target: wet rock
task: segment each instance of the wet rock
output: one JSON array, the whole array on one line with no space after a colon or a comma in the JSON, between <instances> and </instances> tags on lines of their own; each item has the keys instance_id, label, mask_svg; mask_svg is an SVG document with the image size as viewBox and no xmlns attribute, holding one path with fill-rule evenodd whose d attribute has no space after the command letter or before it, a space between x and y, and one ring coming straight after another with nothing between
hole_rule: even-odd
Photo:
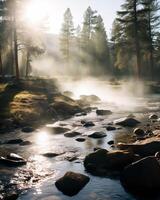
<instances>
[{"instance_id":1,"label":"wet rock","mask_svg":"<svg viewBox=\"0 0 160 200\"><path fill-rule=\"evenodd\" d=\"M140 193L144 192L144 194L157 191L160 189L160 165L156 158L154 157L147 157L145 158L140 160L126 167L122 173L122 174L120 179L122 184L127 190L135 192L140 192Z\"/></svg>"},{"instance_id":2,"label":"wet rock","mask_svg":"<svg viewBox=\"0 0 160 200\"><path fill-rule=\"evenodd\" d=\"M5 195L4 200L17 200L19 196L19 194L15 192L9 192L9 193Z\"/></svg>"},{"instance_id":3,"label":"wet rock","mask_svg":"<svg viewBox=\"0 0 160 200\"><path fill-rule=\"evenodd\" d=\"M116 125L120 125L126 127L134 127L140 123L139 121L133 118L132 118L124 117L126 118L122 118L114 121L114 122Z\"/></svg>"},{"instance_id":4,"label":"wet rock","mask_svg":"<svg viewBox=\"0 0 160 200\"><path fill-rule=\"evenodd\" d=\"M41 154L44 156L50 158L51 158L61 155L57 153L54 153L48 152L50 153Z\"/></svg>"},{"instance_id":5,"label":"wet rock","mask_svg":"<svg viewBox=\"0 0 160 200\"><path fill-rule=\"evenodd\" d=\"M97 147L96 146L93 150L94 152L99 150L103 148ZM107 151L107 150L106 149L106 151Z\"/></svg>"},{"instance_id":6,"label":"wet rock","mask_svg":"<svg viewBox=\"0 0 160 200\"><path fill-rule=\"evenodd\" d=\"M7 159L18 161L23 161L24 159L20 156L16 154L12 153L11 152L8 156L7 154Z\"/></svg>"},{"instance_id":7,"label":"wet rock","mask_svg":"<svg viewBox=\"0 0 160 200\"><path fill-rule=\"evenodd\" d=\"M83 126L87 128L87 127L91 127L96 125L91 121L87 121L89 122L84 122Z\"/></svg>"},{"instance_id":8,"label":"wet rock","mask_svg":"<svg viewBox=\"0 0 160 200\"><path fill-rule=\"evenodd\" d=\"M108 142L109 145L113 145L114 143L114 141L112 140Z\"/></svg>"},{"instance_id":9,"label":"wet rock","mask_svg":"<svg viewBox=\"0 0 160 200\"><path fill-rule=\"evenodd\" d=\"M53 104L51 104L51 108L52 108L54 112L54 116L56 114L63 117L68 117L73 115L77 113L83 112L83 110L80 106L78 102L74 100L69 97L62 95L58 94L60 95L55 96L53 102Z\"/></svg>"},{"instance_id":10,"label":"wet rock","mask_svg":"<svg viewBox=\"0 0 160 200\"><path fill-rule=\"evenodd\" d=\"M144 136L145 134L144 130L139 128L135 128L137 129L134 129L133 133L137 136Z\"/></svg>"},{"instance_id":11,"label":"wet rock","mask_svg":"<svg viewBox=\"0 0 160 200\"><path fill-rule=\"evenodd\" d=\"M76 138L76 141L81 142L85 142L86 139L84 138Z\"/></svg>"},{"instance_id":12,"label":"wet rock","mask_svg":"<svg viewBox=\"0 0 160 200\"><path fill-rule=\"evenodd\" d=\"M72 132L68 132L63 135L66 137L72 137L70 138L75 137L81 135L81 133L74 131Z\"/></svg>"},{"instance_id":13,"label":"wet rock","mask_svg":"<svg viewBox=\"0 0 160 200\"><path fill-rule=\"evenodd\" d=\"M59 190L64 194L69 196L73 196L77 194L89 181L90 179L89 177L82 174L77 173L73 172L67 172L64 176L55 182L55 184L58 189Z\"/></svg>"},{"instance_id":14,"label":"wet rock","mask_svg":"<svg viewBox=\"0 0 160 200\"><path fill-rule=\"evenodd\" d=\"M27 146L32 144L32 142L28 141L24 141L19 144L21 146Z\"/></svg>"},{"instance_id":15,"label":"wet rock","mask_svg":"<svg viewBox=\"0 0 160 200\"><path fill-rule=\"evenodd\" d=\"M81 95L80 97L80 101L81 100L87 103L96 103L101 101L101 100L98 96L94 95Z\"/></svg>"},{"instance_id":16,"label":"wet rock","mask_svg":"<svg viewBox=\"0 0 160 200\"><path fill-rule=\"evenodd\" d=\"M96 139L106 137L108 135L106 133L102 132L95 132L89 135L88 136L88 137Z\"/></svg>"},{"instance_id":17,"label":"wet rock","mask_svg":"<svg viewBox=\"0 0 160 200\"><path fill-rule=\"evenodd\" d=\"M70 131L70 129L58 126L56 127L51 127L49 128L53 131L51 132L55 134L60 134Z\"/></svg>"},{"instance_id":18,"label":"wet rock","mask_svg":"<svg viewBox=\"0 0 160 200\"><path fill-rule=\"evenodd\" d=\"M24 165L27 163L26 160L25 160L20 156L16 154L12 154L8 155L5 159L5 157L0 157L0 164L3 165L7 166L8 167L16 167Z\"/></svg>"},{"instance_id":19,"label":"wet rock","mask_svg":"<svg viewBox=\"0 0 160 200\"><path fill-rule=\"evenodd\" d=\"M63 95L71 98L74 96L73 92L69 91L65 91L64 90Z\"/></svg>"},{"instance_id":20,"label":"wet rock","mask_svg":"<svg viewBox=\"0 0 160 200\"><path fill-rule=\"evenodd\" d=\"M33 132L34 130L34 128L32 127L24 127L23 129L22 127L22 132L29 133Z\"/></svg>"},{"instance_id":21,"label":"wet rock","mask_svg":"<svg viewBox=\"0 0 160 200\"><path fill-rule=\"evenodd\" d=\"M99 115L103 115L101 116L105 115L109 115L113 113L109 110L96 110L96 114Z\"/></svg>"},{"instance_id":22,"label":"wet rock","mask_svg":"<svg viewBox=\"0 0 160 200\"><path fill-rule=\"evenodd\" d=\"M19 144L23 142L23 140L21 139L12 139L14 140L9 140L4 143L6 144Z\"/></svg>"},{"instance_id":23,"label":"wet rock","mask_svg":"<svg viewBox=\"0 0 160 200\"><path fill-rule=\"evenodd\" d=\"M149 119L152 120L157 120L158 118L159 117L155 114L153 114L149 116Z\"/></svg>"},{"instance_id":24,"label":"wet rock","mask_svg":"<svg viewBox=\"0 0 160 200\"><path fill-rule=\"evenodd\" d=\"M160 158L160 151L156 153L155 156L159 161Z\"/></svg>"},{"instance_id":25,"label":"wet rock","mask_svg":"<svg viewBox=\"0 0 160 200\"><path fill-rule=\"evenodd\" d=\"M135 159L136 158L134 154L130 152L126 151L114 151L108 152L108 151L104 149L101 149L97 151L93 153L92 153L85 157L84 164L86 170L93 174L98 175L106 174L110 171L115 171L123 170L125 166L126 166L133 162Z\"/></svg>"},{"instance_id":26,"label":"wet rock","mask_svg":"<svg viewBox=\"0 0 160 200\"><path fill-rule=\"evenodd\" d=\"M86 112L83 112L75 114L76 117L85 116L88 114Z\"/></svg>"},{"instance_id":27,"label":"wet rock","mask_svg":"<svg viewBox=\"0 0 160 200\"><path fill-rule=\"evenodd\" d=\"M70 162L72 162L78 159L77 156L66 156L65 159Z\"/></svg>"},{"instance_id":28,"label":"wet rock","mask_svg":"<svg viewBox=\"0 0 160 200\"><path fill-rule=\"evenodd\" d=\"M159 151L160 151L160 140L159 142L156 138L152 140L152 139L148 138L150 139L146 139L142 141L131 144L120 143L116 146L120 149L123 150L129 150L135 153L136 154L138 154L143 157L150 156L156 155L154 154Z\"/></svg>"},{"instance_id":29,"label":"wet rock","mask_svg":"<svg viewBox=\"0 0 160 200\"><path fill-rule=\"evenodd\" d=\"M116 127L111 126L107 126L106 129L108 131L112 131L116 130Z\"/></svg>"}]
</instances>

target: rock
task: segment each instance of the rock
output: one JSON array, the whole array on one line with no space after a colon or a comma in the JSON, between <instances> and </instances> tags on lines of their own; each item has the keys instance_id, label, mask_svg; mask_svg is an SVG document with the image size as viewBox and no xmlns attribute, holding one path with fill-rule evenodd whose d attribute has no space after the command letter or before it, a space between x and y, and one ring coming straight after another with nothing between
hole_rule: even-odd
<instances>
[{"instance_id":1,"label":"rock","mask_svg":"<svg viewBox=\"0 0 160 200\"><path fill-rule=\"evenodd\" d=\"M50 127L52 131L52 133L56 134L60 134L70 131L70 129L58 126L56 127L57 126L53 127Z\"/></svg>"},{"instance_id":2,"label":"rock","mask_svg":"<svg viewBox=\"0 0 160 200\"><path fill-rule=\"evenodd\" d=\"M101 101L101 100L98 96L94 95L81 95L80 97L80 101L81 100L87 103L96 103Z\"/></svg>"},{"instance_id":3,"label":"rock","mask_svg":"<svg viewBox=\"0 0 160 200\"><path fill-rule=\"evenodd\" d=\"M114 141L112 140L108 142L109 145L113 145L114 143Z\"/></svg>"},{"instance_id":4,"label":"rock","mask_svg":"<svg viewBox=\"0 0 160 200\"><path fill-rule=\"evenodd\" d=\"M12 139L14 140L9 140L4 143L6 144L19 144L23 142L23 140L21 139Z\"/></svg>"},{"instance_id":5,"label":"rock","mask_svg":"<svg viewBox=\"0 0 160 200\"><path fill-rule=\"evenodd\" d=\"M156 153L155 156L159 161L160 158L160 151Z\"/></svg>"},{"instance_id":6,"label":"rock","mask_svg":"<svg viewBox=\"0 0 160 200\"><path fill-rule=\"evenodd\" d=\"M89 181L90 179L89 177L82 174L77 173L73 172L67 172L64 176L55 182L55 184L58 190L59 190L64 194L69 196L73 196L77 194Z\"/></svg>"},{"instance_id":7,"label":"rock","mask_svg":"<svg viewBox=\"0 0 160 200\"><path fill-rule=\"evenodd\" d=\"M83 138L76 138L76 141L81 142L83 142L87 139Z\"/></svg>"},{"instance_id":8,"label":"rock","mask_svg":"<svg viewBox=\"0 0 160 200\"><path fill-rule=\"evenodd\" d=\"M7 154L7 159L18 161L23 161L24 159L20 156L16 154L12 153L11 152L8 156Z\"/></svg>"},{"instance_id":9,"label":"rock","mask_svg":"<svg viewBox=\"0 0 160 200\"><path fill-rule=\"evenodd\" d=\"M23 158L16 154L12 154L8 155L5 159L4 157L0 157L0 164L3 165L7 166L8 167L16 167L24 165L27 163Z\"/></svg>"},{"instance_id":10,"label":"rock","mask_svg":"<svg viewBox=\"0 0 160 200\"><path fill-rule=\"evenodd\" d=\"M74 131L72 132L68 132L63 135L66 137L75 137L81 135L81 133Z\"/></svg>"},{"instance_id":11,"label":"rock","mask_svg":"<svg viewBox=\"0 0 160 200\"><path fill-rule=\"evenodd\" d=\"M64 117L68 117L76 114L77 113L83 112L83 111L78 102L74 100L69 97L62 95L59 95L55 96L52 104L51 105L52 110L53 108L54 114L58 114L60 116Z\"/></svg>"},{"instance_id":12,"label":"rock","mask_svg":"<svg viewBox=\"0 0 160 200\"><path fill-rule=\"evenodd\" d=\"M31 145L33 143L29 141L24 141L22 142L18 145L23 146Z\"/></svg>"},{"instance_id":13,"label":"rock","mask_svg":"<svg viewBox=\"0 0 160 200\"><path fill-rule=\"evenodd\" d=\"M23 129L22 127L22 132L29 133L33 132L34 130L34 128L32 127L24 127Z\"/></svg>"},{"instance_id":14,"label":"rock","mask_svg":"<svg viewBox=\"0 0 160 200\"><path fill-rule=\"evenodd\" d=\"M93 150L94 152L99 150L103 148L97 147L96 146Z\"/></svg>"},{"instance_id":15,"label":"rock","mask_svg":"<svg viewBox=\"0 0 160 200\"><path fill-rule=\"evenodd\" d=\"M4 200L17 200L19 196L19 194L15 192L9 192L9 193L5 195Z\"/></svg>"},{"instance_id":16,"label":"rock","mask_svg":"<svg viewBox=\"0 0 160 200\"><path fill-rule=\"evenodd\" d=\"M144 192L144 194L157 191L160 189L160 165L156 158L154 157L147 157L145 158L133 163L126 167L122 173L121 177L120 179L122 184L127 190L135 192L140 192L140 193Z\"/></svg>"},{"instance_id":17,"label":"rock","mask_svg":"<svg viewBox=\"0 0 160 200\"><path fill-rule=\"evenodd\" d=\"M107 131L112 131L116 130L116 127L110 126L108 126L106 127Z\"/></svg>"},{"instance_id":18,"label":"rock","mask_svg":"<svg viewBox=\"0 0 160 200\"><path fill-rule=\"evenodd\" d=\"M129 118L125 117L126 118L122 118L114 121L114 122L116 125L120 125L126 127L134 127L141 122L139 122L139 121L133 118Z\"/></svg>"},{"instance_id":19,"label":"rock","mask_svg":"<svg viewBox=\"0 0 160 200\"><path fill-rule=\"evenodd\" d=\"M61 155L57 153L54 153L48 152L50 153L41 154L44 156L50 158L51 158Z\"/></svg>"},{"instance_id":20,"label":"rock","mask_svg":"<svg viewBox=\"0 0 160 200\"><path fill-rule=\"evenodd\" d=\"M113 113L109 110L96 110L96 114L99 115L103 115L101 116L105 115L109 115Z\"/></svg>"},{"instance_id":21,"label":"rock","mask_svg":"<svg viewBox=\"0 0 160 200\"><path fill-rule=\"evenodd\" d=\"M102 132L95 132L89 135L88 136L88 137L96 139L106 137L108 135L106 133Z\"/></svg>"},{"instance_id":22,"label":"rock","mask_svg":"<svg viewBox=\"0 0 160 200\"><path fill-rule=\"evenodd\" d=\"M119 171L124 169L124 167L128 165L134 161L136 157L133 153L126 151L114 151L108 152L108 151L104 149L101 149L97 151L93 153L92 153L85 157L84 164L86 170L93 174L97 175L106 174L110 171Z\"/></svg>"},{"instance_id":23,"label":"rock","mask_svg":"<svg viewBox=\"0 0 160 200\"><path fill-rule=\"evenodd\" d=\"M135 128L137 129L133 129L135 130L133 131L135 135L140 136L144 136L145 134L144 130L143 130L139 128Z\"/></svg>"},{"instance_id":24,"label":"rock","mask_svg":"<svg viewBox=\"0 0 160 200\"><path fill-rule=\"evenodd\" d=\"M149 116L149 119L152 120L157 120L158 118L159 117L155 114L153 114Z\"/></svg>"},{"instance_id":25,"label":"rock","mask_svg":"<svg viewBox=\"0 0 160 200\"><path fill-rule=\"evenodd\" d=\"M156 155L154 154L159 151L160 151L160 140L159 142L156 138L152 140L149 138L150 139L146 139L142 141L131 144L127 144L121 143L118 144L117 147L122 150L127 150L131 151L136 154L138 154L143 157L150 156Z\"/></svg>"},{"instance_id":26,"label":"rock","mask_svg":"<svg viewBox=\"0 0 160 200\"><path fill-rule=\"evenodd\" d=\"M65 159L70 162L72 162L78 159L77 156L73 155L74 156L66 156Z\"/></svg>"},{"instance_id":27,"label":"rock","mask_svg":"<svg viewBox=\"0 0 160 200\"><path fill-rule=\"evenodd\" d=\"M71 98L74 96L73 92L69 91L65 91L64 90L63 95Z\"/></svg>"},{"instance_id":28,"label":"rock","mask_svg":"<svg viewBox=\"0 0 160 200\"><path fill-rule=\"evenodd\" d=\"M83 126L87 128L87 127L91 127L96 125L91 121L87 121L89 122L84 122Z\"/></svg>"},{"instance_id":29,"label":"rock","mask_svg":"<svg viewBox=\"0 0 160 200\"><path fill-rule=\"evenodd\" d=\"M86 112L83 112L75 114L76 117L85 116L88 114Z\"/></svg>"}]
</instances>

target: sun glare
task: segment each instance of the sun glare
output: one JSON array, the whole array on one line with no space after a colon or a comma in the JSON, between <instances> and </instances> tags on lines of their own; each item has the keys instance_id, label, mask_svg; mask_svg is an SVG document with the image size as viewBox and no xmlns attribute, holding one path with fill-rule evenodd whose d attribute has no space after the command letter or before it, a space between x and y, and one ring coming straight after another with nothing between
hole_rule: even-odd
<instances>
[{"instance_id":1,"label":"sun glare","mask_svg":"<svg viewBox=\"0 0 160 200\"><path fill-rule=\"evenodd\" d=\"M39 24L42 20L48 17L49 9L50 9L48 4L46 3L48 2L37 0L33 0L29 2L26 6L24 13L24 17L27 22L27 23L35 25Z\"/></svg>"}]
</instances>

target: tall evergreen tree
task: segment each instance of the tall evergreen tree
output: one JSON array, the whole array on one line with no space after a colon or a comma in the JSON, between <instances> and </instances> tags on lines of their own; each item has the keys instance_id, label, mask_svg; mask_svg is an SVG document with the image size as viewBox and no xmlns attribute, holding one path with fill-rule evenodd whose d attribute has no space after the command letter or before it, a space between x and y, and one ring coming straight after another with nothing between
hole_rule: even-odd
<instances>
[{"instance_id":1,"label":"tall evergreen tree","mask_svg":"<svg viewBox=\"0 0 160 200\"><path fill-rule=\"evenodd\" d=\"M123 27L124 34L127 40L129 41L126 41L131 44L133 49L134 49L136 57L137 73L137 75L140 79L141 75L141 67L142 69L141 63L142 65L141 56L140 38L139 35L139 20L138 15L139 11L138 7L140 4L139 0L126 0L124 4L122 6L122 11L120 11L118 12L119 18L116 19L121 23Z\"/></svg>"},{"instance_id":2,"label":"tall evergreen tree","mask_svg":"<svg viewBox=\"0 0 160 200\"><path fill-rule=\"evenodd\" d=\"M82 45L85 50L89 49L90 45L91 37L92 33L94 30L97 18L97 14L96 16L97 11L93 11L90 6L89 6L85 12L84 15L84 19L83 24L81 37L82 41Z\"/></svg>"},{"instance_id":3,"label":"tall evergreen tree","mask_svg":"<svg viewBox=\"0 0 160 200\"><path fill-rule=\"evenodd\" d=\"M107 36L106 31L104 25L103 19L102 19L101 15L98 15L97 17L96 24L94 28L94 32L92 33L92 37L93 47L94 55L93 60L95 60L95 62L99 70L99 71L104 72L109 72L110 70L111 61L109 49Z\"/></svg>"},{"instance_id":4,"label":"tall evergreen tree","mask_svg":"<svg viewBox=\"0 0 160 200\"><path fill-rule=\"evenodd\" d=\"M71 56L71 47L74 34L74 30L73 19L71 12L71 11L69 8L65 11L64 16L64 21L62 25L60 40L60 48L64 57L64 59L65 59L67 63L69 63Z\"/></svg>"},{"instance_id":5,"label":"tall evergreen tree","mask_svg":"<svg viewBox=\"0 0 160 200\"><path fill-rule=\"evenodd\" d=\"M148 52L149 57L150 69L150 75L153 80L154 72L154 41L156 37L158 28L160 24L159 17L157 14L158 8L159 10L159 5L157 0L141 0L141 4L143 5L143 9L141 9L141 14L143 18L143 22L142 37L145 38L145 42L144 40L145 46L145 51Z\"/></svg>"}]
</instances>

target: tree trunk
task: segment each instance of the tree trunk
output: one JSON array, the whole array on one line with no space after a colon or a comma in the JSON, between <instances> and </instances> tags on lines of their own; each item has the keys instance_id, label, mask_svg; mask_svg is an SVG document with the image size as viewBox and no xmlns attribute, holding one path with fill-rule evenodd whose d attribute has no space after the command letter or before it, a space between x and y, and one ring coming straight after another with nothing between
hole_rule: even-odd
<instances>
[{"instance_id":1,"label":"tree trunk","mask_svg":"<svg viewBox=\"0 0 160 200\"><path fill-rule=\"evenodd\" d=\"M137 0L134 0L134 21L135 37L135 43L136 51L137 67L137 77L140 78L141 78L141 59L140 50L140 46L138 32L138 26L137 11Z\"/></svg>"},{"instance_id":2,"label":"tree trunk","mask_svg":"<svg viewBox=\"0 0 160 200\"><path fill-rule=\"evenodd\" d=\"M2 57L1 46L0 49L0 73L1 79L3 76L3 70Z\"/></svg>"},{"instance_id":3,"label":"tree trunk","mask_svg":"<svg viewBox=\"0 0 160 200\"><path fill-rule=\"evenodd\" d=\"M16 75L16 79L19 80L19 71L18 56L18 50L17 37L17 33L16 22L16 18L14 14L14 55L15 65Z\"/></svg>"},{"instance_id":4,"label":"tree trunk","mask_svg":"<svg viewBox=\"0 0 160 200\"><path fill-rule=\"evenodd\" d=\"M27 78L29 74L30 60L30 54L29 50L27 50L27 54L26 67L26 76Z\"/></svg>"},{"instance_id":5,"label":"tree trunk","mask_svg":"<svg viewBox=\"0 0 160 200\"><path fill-rule=\"evenodd\" d=\"M152 35L151 20L151 15L150 10L149 8L148 20L149 20L148 24L149 22L148 26L149 30L148 28L149 32L149 46L150 60L150 68L151 78L153 81L154 77L154 63L153 48L153 42Z\"/></svg>"}]
</instances>

